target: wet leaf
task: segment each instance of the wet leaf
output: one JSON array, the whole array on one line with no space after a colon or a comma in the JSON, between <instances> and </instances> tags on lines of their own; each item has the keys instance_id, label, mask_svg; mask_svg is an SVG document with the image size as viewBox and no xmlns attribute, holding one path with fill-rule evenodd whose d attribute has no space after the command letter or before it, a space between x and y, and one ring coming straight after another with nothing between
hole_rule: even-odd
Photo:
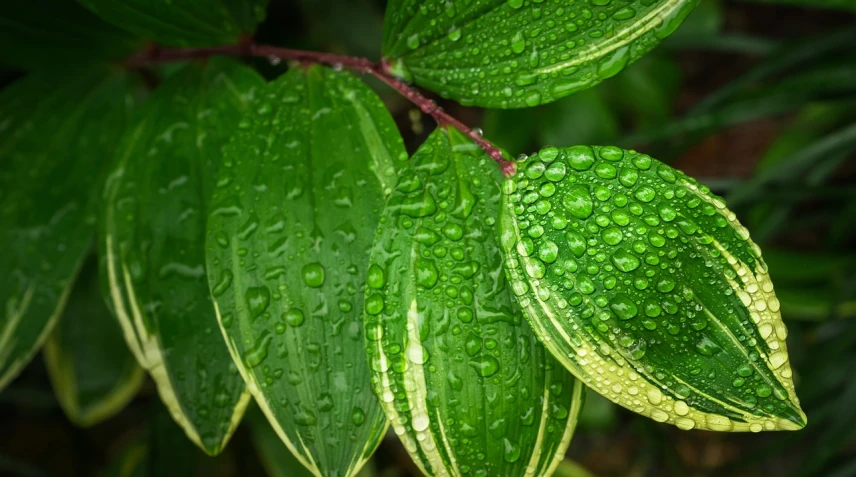
<instances>
[{"instance_id":1,"label":"wet leaf","mask_svg":"<svg viewBox=\"0 0 856 477\"><path fill-rule=\"evenodd\" d=\"M136 393L142 383L144 374L124 342L121 329L104 303L98 284L97 267L93 258L91 265L85 266L71 294L62 316L45 343L44 354L47 369L58 401L70 420L79 426L88 427L107 419L123 409Z\"/></svg>"},{"instance_id":2,"label":"wet leaf","mask_svg":"<svg viewBox=\"0 0 856 477\"><path fill-rule=\"evenodd\" d=\"M75 1L61 0L28 0L24 1L7 1L0 3L0 64L25 69L57 69L61 67L79 67L81 63L120 60L141 46L131 35L102 20Z\"/></svg>"},{"instance_id":3,"label":"wet leaf","mask_svg":"<svg viewBox=\"0 0 856 477\"><path fill-rule=\"evenodd\" d=\"M139 84L136 78L124 73L82 68L67 78L54 73L29 76L6 88L0 95L0 233L0 316L0 390L13 379L39 348L61 313L85 254L91 247L95 224L95 198L118 136L126 124L129 112L136 102Z\"/></svg>"},{"instance_id":4,"label":"wet leaf","mask_svg":"<svg viewBox=\"0 0 856 477\"><path fill-rule=\"evenodd\" d=\"M587 2L543 2L535 0L479 0L468 2L394 0L389 3L386 16L383 52L392 73L466 105L507 108L531 107L550 102L596 84L614 75L649 51L677 28L690 11L698 4L698 0L591 0Z\"/></svg>"},{"instance_id":5,"label":"wet leaf","mask_svg":"<svg viewBox=\"0 0 856 477\"><path fill-rule=\"evenodd\" d=\"M691 178L647 156L613 147L576 146L562 149L545 148L518 165L520 172L505 183L500 227L508 277L528 320L553 354L582 381L606 397L638 413L686 429L694 428L725 431L792 430L802 428L806 421L795 394L785 341L788 332L780 318L780 307L759 249L723 202Z\"/></svg>"},{"instance_id":6,"label":"wet leaf","mask_svg":"<svg viewBox=\"0 0 856 477\"><path fill-rule=\"evenodd\" d=\"M209 214L207 249L209 281L218 309L218 317L234 360L253 394L278 434L301 463L318 475L353 476L374 451L387 425L371 388L362 330L363 291L369 251L385 198L395 183L397 165L406 160L406 152L394 122L374 92L351 75L316 66L292 70L272 83L243 119L226 152Z\"/></svg>"},{"instance_id":7,"label":"wet leaf","mask_svg":"<svg viewBox=\"0 0 856 477\"><path fill-rule=\"evenodd\" d=\"M268 0L77 0L105 20L144 38L172 46L212 46L235 43L244 35L251 35L257 26L265 17Z\"/></svg>"},{"instance_id":8,"label":"wet leaf","mask_svg":"<svg viewBox=\"0 0 856 477\"><path fill-rule=\"evenodd\" d=\"M216 58L201 64L190 64L163 83L145 105L119 147L117 161L107 182L100 243L105 294L122 326L127 342L137 359L155 380L160 396L188 437L209 454L217 454L225 445L240 420L249 397L219 331L206 279L204 249L207 208L224 145L253 98L266 84L256 72L232 60Z\"/></svg>"},{"instance_id":9,"label":"wet leaf","mask_svg":"<svg viewBox=\"0 0 856 477\"><path fill-rule=\"evenodd\" d=\"M582 404L583 388L540 344L514 304L502 268L502 256L497 238L495 218L499 210L501 173L494 163L477 145L454 129L437 128L411 159L412 168L402 175L386 206L374 244L367 277L365 322L367 349L373 372L372 382L395 432L421 470L428 475L549 475L562 458L572 436Z\"/></svg>"},{"instance_id":10,"label":"wet leaf","mask_svg":"<svg viewBox=\"0 0 856 477\"><path fill-rule=\"evenodd\" d=\"M312 473L301 464L287 448L260 410L255 408L247 413L247 420L250 424L254 445L268 477L313 477ZM357 475L359 477L370 477L377 476L371 464L367 463Z\"/></svg>"}]
</instances>

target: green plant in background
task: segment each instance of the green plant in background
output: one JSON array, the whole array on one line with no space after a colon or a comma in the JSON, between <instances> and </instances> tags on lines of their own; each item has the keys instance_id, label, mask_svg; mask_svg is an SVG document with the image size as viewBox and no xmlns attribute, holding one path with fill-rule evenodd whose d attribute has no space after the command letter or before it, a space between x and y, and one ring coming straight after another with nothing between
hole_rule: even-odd
<instances>
[{"instance_id":1,"label":"green plant in background","mask_svg":"<svg viewBox=\"0 0 856 477\"><path fill-rule=\"evenodd\" d=\"M703 100L682 119L670 120L669 102L681 88L678 70L663 56L644 56L658 44L680 49L672 34L696 6L698 0L551 0L390 1L384 18L381 61L263 45L248 40L265 15L265 1L233 1L39 0L46 5L57 3L86 29L68 31L24 6L2 7L1 61L30 71L0 93L0 271L0 387L10 382L43 344L58 400L73 421L89 426L119 411L139 386L140 366L149 373L169 414L191 441L211 456L222 452L254 397L253 433L270 473L295 466L276 456L277 438L312 475L351 476L361 472L390 425L418 468L427 475L551 475L561 463L579 419L586 387L638 414L685 429L728 431L797 430L807 423L796 394L782 311L808 321L853 313L853 302L830 297L827 281L850 272L848 260L817 260L815 274L796 272L787 252L773 250L768 266L746 228L709 188L649 156L621 146L647 141L667 159L721 126L796 109L809 128L795 126L772 146L754 178L728 191L764 238L773 237L800 204L751 202L772 186L801 183L816 188L856 149L850 109L808 102L852 90L852 64L835 58L772 89L763 83L778 73L839 50L854 38L852 30L839 31L792 48L752 39L717 37L721 12L707 3L687 23L704 46L770 53L754 70ZM439 125L410 158L391 114L363 78L380 79ZM463 105L488 106L487 139L416 90L417 85ZM95 242L102 289L113 323L80 272ZM289 71L268 82L264 70L225 56L269 58L291 62ZM133 469L147 461L152 444L138 443L115 466ZM642 132L622 138L615 110L628 111ZM849 233L844 217L835 225L839 242ZM112 360L86 349L96 342ZM777 297L770 276L786 284ZM121 334L130 351L113 349Z\"/></svg>"}]
</instances>

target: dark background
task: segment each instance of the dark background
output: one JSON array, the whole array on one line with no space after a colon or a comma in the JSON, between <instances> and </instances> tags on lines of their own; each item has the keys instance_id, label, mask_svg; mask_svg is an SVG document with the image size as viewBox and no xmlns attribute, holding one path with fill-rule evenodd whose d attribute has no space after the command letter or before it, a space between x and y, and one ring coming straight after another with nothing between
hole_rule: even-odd
<instances>
[{"instance_id":1,"label":"dark background","mask_svg":"<svg viewBox=\"0 0 856 477\"><path fill-rule=\"evenodd\" d=\"M810 424L802 431L788 433L732 434L679 430L630 413L591 393L567 457L597 476L856 476L856 169L856 6L849 11L759 3L704 0L679 31L643 60L595 88L545 106L527 110L487 111L439 102L456 117L483 128L486 136L513 154L532 152L544 145L613 144L644 151L685 171L724 196L765 252L789 332L788 343L798 391ZM265 475L250 430L242 425L221 457L206 458L192 446L164 413L150 381L118 416L86 430L70 425L54 399L42 360L39 356L0 396L0 475L45 476L132 475L192 475ZM274 0L255 38L262 43L378 58L384 2L380 0ZM434 126L392 90L369 80L393 112L412 152ZM400 445L392 435L381 446L373 461L379 476L419 475ZM272 78L286 67L255 59L259 70ZM14 80L21 72L0 68L0 85ZM138 456L145 449L146 466L135 468ZM565 476L584 476L581 470L565 469Z\"/></svg>"}]
</instances>

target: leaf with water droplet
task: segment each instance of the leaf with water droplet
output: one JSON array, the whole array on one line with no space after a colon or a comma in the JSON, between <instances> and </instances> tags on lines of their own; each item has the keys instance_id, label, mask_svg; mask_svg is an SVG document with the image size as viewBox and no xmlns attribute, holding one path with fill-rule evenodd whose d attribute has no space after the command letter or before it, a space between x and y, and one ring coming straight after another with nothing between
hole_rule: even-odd
<instances>
[{"instance_id":1,"label":"leaf with water droplet","mask_svg":"<svg viewBox=\"0 0 856 477\"><path fill-rule=\"evenodd\" d=\"M76 68L74 74L66 77L53 72L33 74L5 88L0 95L0 158L0 249L0 363L0 389L10 382L29 361L47 337L61 313L83 260L91 246L94 232L97 197L118 138L127 123L127 117L142 93L142 84L131 74L105 68Z\"/></svg>"},{"instance_id":2,"label":"leaf with water droplet","mask_svg":"<svg viewBox=\"0 0 856 477\"><path fill-rule=\"evenodd\" d=\"M595 85L612 76L653 49L661 40L673 32L700 0L593 0L573 2L545 2L534 0L476 0L464 4L438 0L393 0L388 3L384 28L383 54L389 64L395 65L394 73L462 104L496 108L523 108L544 104ZM449 5L454 5L453 15L446 15ZM452 28L456 32L453 38L447 34Z\"/></svg>"},{"instance_id":3,"label":"leaf with water droplet","mask_svg":"<svg viewBox=\"0 0 856 477\"><path fill-rule=\"evenodd\" d=\"M80 3L105 20L148 40L153 40L166 45L190 47L214 46L236 43L244 35L252 36L255 28L265 17L268 0L79 0Z\"/></svg>"},{"instance_id":4,"label":"leaf with water droplet","mask_svg":"<svg viewBox=\"0 0 856 477\"><path fill-rule=\"evenodd\" d=\"M291 70L261 92L225 152L220 184L214 192L208 224L207 253L209 280L213 290L225 275L232 276L231 284L215 295L222 328L235 362L258 403L278 433L301 463L318 475L352 476L357 473L382 439L387 423L371 388L360 317L364 309L377 314L384 305L371 299L364 302L362 291L367 279L374 285L383 281L383 273L369 272L368 254L385 200L396 184L396 170L408 159L398 129L382 102L366 85L348 73L316 66ZM255 233L240 236L239 232L249 219L259 220ZM219 243L221 231L231 240L226 248Z\"/></svg>"},{"instance_id":5,"label":"leaf with water droplet","mask_svg":"<svg viewBox=\"0 0 856 477\"><path fill-rule=\"evenodd\" d=\"M143 107L118 148L118 159L107 182L100 237L102 268L106 296L123 327L128 344L142 366L152 375L161 397L190 439L211 455L222 450L240 420L249 397L241 377L231 369L232 359L219 331L205 274L205 227L208 203L215 181L214 172L220 164L223 147L255 94L264 87L264 80L252 70L232 60L217 58L187 65L164 82ZM249 306L263 306L265 297L258 296ZM224 274L221 284L223 288L230 286L231 278Z\"/></svg>"},{"instance_id":6,"label":"leaf with water droplet","mask_svg":"<svg viewBox=\"0 0 856 477\"><path fill-rule=\"evenodd\" d=\"M82 427L89 427L109 418L123 409L136 393L143 381L144 374L124 342L122 330L105 305L99 289L96 260L92 259L83 268L58 323L46 340L43 352L46 366L57 399L69 420Z\"/></svg>"},{"instance_id":7,"label":"leaf with water droplet","mask_svg":"<svg viewBox=\"0 0 856 477\"><path fill-rule=\"evenodd\" d=\"M795 393L785 340L787 332L780 315L780 306L759 248L723 201L695 180L645 155L612 147L577 146L530 156L518 169L524 172L539 162L566 163L573 172L555 181L547 177L531 178L519 173L504 183L500 230L507 275L529 322L557 359L594 390L633 411L679 427L729 431L802 429L806 421ZM555 183L556 194L536 200L556 202L546 215L538 213L537 203L525 199L549 182ZM550 264L523 249L548 246L557 245L557 258ZM610 192L586 196L585 214L578 212L583 189ZM529 229L543 227L544 233L533 241ZM534 277L529 271L541 264L546 272ZM603 173L608 170L625 171L621 174Z\"/></svg>"},{"instance_id":8,"label":"leaf with water droplet","mask_svg":"<svg viewBox=\"0 0 856 477\"><path fill-rule=\"evenodd\" d=\"M372 251L366 302L378 304L366 307L365 322L368 353L375 390L397 434L416 463L427 475L460 475L466 467L472 475L550 475L556 458L565 453L581 407L582 385L548 354L512 302L512 295L502 271L502 261L494 220L499 210L501 175L489 157L473 142L454 129L438 128L416 152L385 208ZM407 204L429 200L436 205L431 212L413 217ZM558 403L571 410L560 416L551 416L549 410ZM552 249L541 252L549 258Z\"/></svg>"}]
</instances>

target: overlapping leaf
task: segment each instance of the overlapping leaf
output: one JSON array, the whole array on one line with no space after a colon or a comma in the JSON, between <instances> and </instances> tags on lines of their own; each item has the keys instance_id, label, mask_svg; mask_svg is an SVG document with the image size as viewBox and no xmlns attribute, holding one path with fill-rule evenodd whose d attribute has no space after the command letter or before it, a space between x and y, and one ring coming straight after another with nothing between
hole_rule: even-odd
<instances>
[{"instance_id":1,"label":"overlapping leaf","mask_svg":"<svg viewBox=\"0 0 856 477\"><path fill-rule=\"evenodd\" d=\"M563 149L547 147L520 164L520 173L505 183L500 227L508 277L528 320L556 358L594 390L633 411L679 427L729 431L792 430L802 428L806 422L795 395L780 309L761 252L721 199L687 176L645 155L612 147L577 146Z\"/></svg>"},{"instance_id":2,"label":"overlapping leaf","mask_svg":"<svg viewBox=\"0 0 856 477\"><path fill-rule=\"evenodd\" d=\"M361 321L368 254L386 197L396 181L396 165L407 157L393 120L375 94L353 76L319 67L293 70L272 83L242 121L227 150L209 215L207 246L209 282L218 307L218 317L234 359L259 404L278 433L301 462L318 475L353 476L373 452L387 425L370 385Z\"/></svg>"},{"instance_id":3,"label":"overlapping leaf","mask_svg":"<svg viewBox=\"0 0 856 477\"><path fill-rule=\"evenodd\" d=\"M367 280L365 318L367 349L373 372L372 383L399 438L424 474L440 476L481 475L549 475L564 455L581 409L583 387L540 344L514 304L503 271L495 218L500 208L499 169L479 147L455 129L438 128L411 158L412 169L403 174L388 202L374 244Z\"/></svg>"},{"instance_id":4,"label":"overlapping leaf","mask_svg":"<svg viewBox=\"0 0 856 477\"><path fill-rule=\"evenodd\" d=\"M58 401L70 420L80 426L87 427L105 420L121 410L140 388L144 374L124 342L121 329L105 305L98 285L97 266L85 266L71 295L61 318L45 343L44 355L48 372Z\"/></svg>"},{"instance_id":5,"label":"overlapping leaf","mask_svg":"<svg viewBox=\"0 0 856 477\"><path fill-rule=\"evenodd\" d=\"M147 39L173 46L212 46L237 42L244 35L251 35L257 24L264 19L268 0L77 0L82 4L107 21Z\"/></svg>"},{"instance_id":6,"label":"overlapping leaf","mask_svg":"<svg viewBox=\"0 0 856 477\"><path fill-rule=\"evenodd\" d=\"M205 274L204 244L207 209L223 147L255 95L265 86L262 78L252 70L234 61L214 58L203 64L190 64L161 85L141 111L119 147L117 163L107 183L101 233L102 275L106 294L124 330L125 338L140 364L154 377L160 396L189 438L211 455L220 452L239 422L249 397L218 329Z\"/></svg>"},{"instance_id":7,"label":"overlapping leaf","mask_svg":"<svg viewBox=\"0 0 856 477\"><path fill-rule=\"evenodd\" d=\"M392 72L465 105L508 108L530 107L548 102L592 86L613 75L648 52L673 31L695 6L699 0L592 0L576 2L544 2L536 0L476 0L469 2L453 2L442 0L394 0L389 2L386 16L383 52Z\"/></svg>"},{"instance_id":8,"label":"overlapping leaf","mask_svg":"<svg viewBox=\"0 0 856 477\"><path fill-rule=\"evenodd\" d=\"M57 68L58 66L79 67L81 63L109 60L120 60L140 46L131 35L100 19L81 5L69 0L29 0L25 1L8 1L0 3L0 64L27 69Z\"/></svg>"},{"instance_id":9,"label":"overlapping leaf","mask_svg":"<svg viewBox=\"0 0 856 477\"><path fill-rule=\"evenodd\" d=\"M0 96L0 241L0 325L0 390L10 381L30 359L50 331L62 310L84 256L91 246L95 225L95 198L118 136L126 124L128 114L137 101L137 80L127 74L98 69L82 69L67 77L52 73L28 77L5 89Z\"/></svg>"}]
</instances>

